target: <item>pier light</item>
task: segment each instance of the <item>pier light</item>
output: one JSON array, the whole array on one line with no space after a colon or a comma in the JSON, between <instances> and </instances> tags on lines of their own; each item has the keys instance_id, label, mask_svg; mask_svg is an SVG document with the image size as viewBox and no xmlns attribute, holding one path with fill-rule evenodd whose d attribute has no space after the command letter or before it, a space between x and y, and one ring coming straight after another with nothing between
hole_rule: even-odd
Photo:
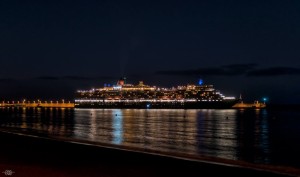
<instances>
[{"instance_id":1,"label":"pier light","mask_svg":"<svg viewBox=\"0 0 300 177\"><path fill-rule=\"evenodd\" d=\"M64 103L64 99L62 99L62 103Z\"/></svg>"},{"instance_id":2,"label":"pier light","mask_svg":"<svg viewBox=\"0 0 300 177\"><path fill-rule=\"evenodd\" d=\"M50 101L51 105L53 102L54 101Z\"/></svg>"},{"instance_id":3,"label":"pier light","mask_svg":"<svg viewBox=\"0 0 300 177\"><path fill-rule=\"evenodd\" d=\"M263 99L264 105L268 99L265 97Z\"/></svg>"}]
</instances>

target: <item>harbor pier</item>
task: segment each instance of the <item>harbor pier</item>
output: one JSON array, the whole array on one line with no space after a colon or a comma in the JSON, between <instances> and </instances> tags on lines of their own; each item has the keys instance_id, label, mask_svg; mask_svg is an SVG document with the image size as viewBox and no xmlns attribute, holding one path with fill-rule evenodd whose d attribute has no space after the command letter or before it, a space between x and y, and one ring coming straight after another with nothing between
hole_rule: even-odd
<instances>
[{"instance_id":1,"label":"harbor pier","mask_svg":"<svg viewBox=\"0 0 300 177\"><path fill-rule=\"evenodd\" d=\"M57 101L21 101L23 102L17 101L3 101L1 102L0 103L0 107L26 107L33 108L37 107L46 108L74 108L74 103L69 101L68 102L62 101L61 102Z\"/></svg>"}]
</instances>

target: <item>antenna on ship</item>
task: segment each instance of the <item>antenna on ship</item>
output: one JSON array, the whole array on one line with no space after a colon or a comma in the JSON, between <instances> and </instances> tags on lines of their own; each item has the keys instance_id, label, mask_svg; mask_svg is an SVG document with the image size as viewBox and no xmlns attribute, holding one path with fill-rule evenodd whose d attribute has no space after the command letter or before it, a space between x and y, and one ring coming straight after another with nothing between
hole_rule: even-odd
<instances>
[{"instance_id":1,"label":"antenna on ship","mask_svg":"<svg viewBox=\"0 0 300 177\"><path fill-rule=\"evenodd\" d=\"M243 103L242 98L242 94L240 94L239 101L239 103Z\"/></svg>"}]
</instances>

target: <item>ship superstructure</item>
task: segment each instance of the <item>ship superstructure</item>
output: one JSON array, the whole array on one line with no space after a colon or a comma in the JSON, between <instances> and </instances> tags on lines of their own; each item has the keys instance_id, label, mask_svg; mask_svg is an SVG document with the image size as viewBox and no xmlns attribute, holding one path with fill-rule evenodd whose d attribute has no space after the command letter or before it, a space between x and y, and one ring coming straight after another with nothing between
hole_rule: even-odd
<instances>
[{"instance_id":1,"label":"ship superstructure","mask_svg":"<svg viewBox=\"0 0 300 177\"><path fill-rule=\"evenodd\" d=\"M107 108L226 108L230 107L238 101L233 97L226 97L218 91L214 89L213 85L202 85L204 84L197 85L189 84L191 85L173 87L171 88L165 88L153 86L145 85L141 80L138 85L127 84L125 79L121 78L116 85L112 85L106 84L102 88L87 90L80 90L76 92L75 107L80 107Z\"/></svg>"}]
</instances>

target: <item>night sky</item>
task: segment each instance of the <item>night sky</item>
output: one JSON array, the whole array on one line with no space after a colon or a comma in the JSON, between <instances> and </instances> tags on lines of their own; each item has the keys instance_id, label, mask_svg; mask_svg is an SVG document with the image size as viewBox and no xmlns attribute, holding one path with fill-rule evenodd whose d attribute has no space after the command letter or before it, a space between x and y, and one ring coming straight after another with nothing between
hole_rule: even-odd
<instances>
[{"instance_id":1,"label":"night sky","mask_svg":"<svg viewBox=\"0 0 300 177\"><path fill-rule=\"evenodd\" d=\"M221 1L210 0L188 1L126 1L122 0L96 1L66 1L0 0L0 100L6 99L72 99L76 90L101 87L106 83L116 83L117 79L123 76L127 77L127 81L134 84L143 79L145 84L168 87L190 83L197 83L201 77L205 84L212 84L225 95L238 97L241 93L244 99L250 101L259 100L263 97L268 97L270 103L300 103L300 0L274 0L264 1L260 0L240 1L227 0Z\"/></svg>"}]
</instances>

